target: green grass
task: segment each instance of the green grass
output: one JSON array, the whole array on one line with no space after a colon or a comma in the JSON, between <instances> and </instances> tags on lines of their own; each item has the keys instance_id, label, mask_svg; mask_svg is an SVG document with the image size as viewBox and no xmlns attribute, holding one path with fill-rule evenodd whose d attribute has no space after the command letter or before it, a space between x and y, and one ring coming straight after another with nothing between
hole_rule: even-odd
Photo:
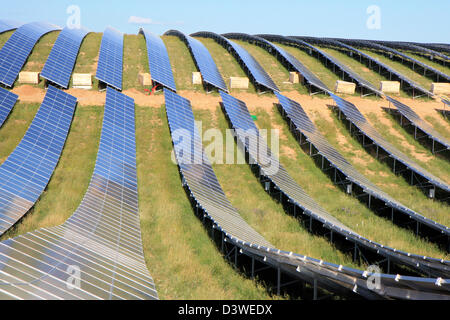
<instances>
[{"instance_id":1,"label":"green grass","mask_svg":"<svg viewBox=\"0 0 450 320\"><path fill-rule=\"evenodd\" d=\"M213 168L224 191L230 201L239 211L242 217L257 231L276 247L283 250L295 252L338 264L361 268L361 266L352 262L351 257L340 252L324 238L312 235L297 220L286 213L281 205L274 200L262 187L250 169L249 164L226 164L214 163ZM194 104L194 112L196 120L201 120L203 125L203 132L211 128L218 128L225 137L225 130L229 128L224 115L218 105L210 110L196 109ZM258 118L263 115L258 110ZM235 143L235 154L237 153L237 147ZM205 147L209 142L204 142ZM223 152L225 156L225 147Z\"/></svg>"},{"instance_id":2,"label":"green grass","mask_svg":"<svg viewBox=\"0 0 450 320\"><path fill-rule=\"evenodd\" d=\"M433 61L430 60L425 57L422 56L411 52L403 51L406 54L411 57L428 65L444 73L449 74L450 74L450 66L447 61L447 65L445 66L437 62ZM438 59L440 58L435 58Z\"/></svg>"},{"instance_id":3,"label":"green grass","mask_svg":"<svg viewBox=\"0 0 450 320\"><path fill-rule=\"evenodd\" d=\"M423 76L421 74L414 71L409 67L405 65L400 62L392 60L385 56L380 53L376 53L376 52L364 49L361 49L361 51L391 67L393 69L406 76L428 90L430 90L432 81L430 79Z\"/></svg>"},{"instance_id":4,"label":"green grass","mask_svg":"<svg viewBox=\"0 0 450 320\"><path fill-rule=\"evenodd\" d=\"M322 64L319 60L300 49L291 46L279 44L277 43L278 47L279 46L291 54L296 58L303 64L323 82L328 88L332 90L335 86L336 81L340 79L336 74Z\"/></svg>"},{"instance_id":5,"label":"green grass","mask_svg":"<svg viewBox=\"0 0 450 320\"><path fill-rule=\"evenodd\" d=\"M32 231L39 228L59 225L72 215L80 203L87 188L94 168L100 135L103 108L97 107L83 107L77 106L73 122L59 162L53 174L47 187L36 204L26 215L23 219L0 238L2 240ZM20 119L24 121L28 120L28 113L34 115L37 105L21 105L19 109L15 106L15 110L26 110L27 114L22 111L18 114L14 113L0 132L0 137L10 133L8 125L15 124L13 120Z\"/></svg>"},{"instance_id":6,"label":"green grass","mask_svg":"<svg viewBox=\"0 0 450 320\"><path fill-rule=\"evenodd\" d=\"M363 174L384 191L395 199L419 213L444 225L450 225L450 218L448 214L449 207L441 202L428 199L417 187L411 186L408 183L403 177L394 175L389 167L384 163L377 160L364 149L349 133L340 120L329 110L324 106L323 112L313 111L310 114L319 130L326 138L359 172Z\"/></svg>"},{"instance_id":7,"label":"green grass","mask_svg":"<svg viewBox=\"0 0 450 320\"><path fill-rule=\"evenodd\" d=\"M260 47L241 40L232 40L241 46L249 52L258 62L262 67L269 75L277 86L281 91L297 91L303 94L307 94L308 92L306 87L301 84L293 84L289 82L289 71L271 54L264 49Z\"/></svg>"},{"instance_id":8,"label":"green grass","mask_svg":"<svg viewBox=\"0 0 450 320\"><path fill-rule=\"evenodd\" d=\"M23 67L21 71L41 72L57 38L59 35L60 31L53 31L48 33L41 37L34 47L26 62ZM38 85L31 85L35 87L44 88L44 82L42 77ZM23 85L19 83L18 78L17 78L13 86L18 86Z\"/></svg>"},{"instance_id":9,"label":"green grass","mask_svg":"<svg viewBox=\"0 0 450 320\"><path fill-rule=\"evenodd\" d=\"M98 81L95 77L97 66L100 47L103 34L101 33L89 33L82 42L78 56L75 64L73 73L90 73L92 76L93 86L93 90L98 90ZM73 83L73 79L71 77L70 87Z\"/></svg>"},{"instance_id":10,"label":"green grass","mask_svg":"<svg viewBox=\"0 0 450 320\"><path fill-rule=\"evenodd\" d=\"M399 150L404 153L429 172L433 174L449 184L450 182L450 164L447 160L434 156L429 149L421 145L418 141L414 139L414 136L405 131L394 117L386 113L383 117L390 123L388 125L380 122L379 120L380 114L368 113L368 118L377 131L381 133L385 139L395 146Z\"/></svg>"},{"instance_id":11,"label":"green grass","mask_svg":"<svg viewBox=\"0 0 450 320\"><path fill-rule=\"evenodd\" d=\"M426 115L424 119L431 124L433 128L437 131L443 136L447 139L450 140L450 132L449 127L440 122L436 117L430 115Z\"/></svg>"},{"instance_id":12,"label":"green grass","mask_svg":"<svg viewBox=\"0 0 450 320\"><path fill-rule=\"evenodd\" d=\"M26 131L31 123L38 109L40 104L26 104L19 102L17 102L6 121L5 121L0 129L0 164L4 162L9 155L16 147L24 136Z\"/></svg>"},{"instance_id":13,"label":"green grass","mask_svg":"<svg viewBox=\"0 0 450 320\"><path fill-rule=\"evenodd\" d=\"M143 35L139 34L140 35L124 35L124 56L123 79L123 90L134 88L141 91L143 90L144 86L140 85L138 78L139 73L148 73L149 69L147 51L145 39Z\"/></svg>"},{"instance_id":14,"label":"green grass","mask_svg":"<svg viewBox=\"0 0 450 320\"><path fill-rule=\"evenodd\" d=\"M0 34L0 48L2 47L15 31L16 30L11 30L13 31L8 31Z\"/></svg>"},{"instance_id":15,"label":"green grass","mask_svg":"<svg viewBox=\"0 0 450 320\"><path fill-rule=\"evenodd\" d=\"M257 113L258 118L257 123L260 128L275 128L280 130L281 162L288 172L309 195L332 215L363 236L378 242L398 249L425 255L441 257L445 254L434 245L414 236L412 232L396 226L386 219L379 217L355 198L347 195L340 189L333 184L329 177L325 175L315 163L312 158L302 151L294 137L290 134L288 126L274 106L270 113L262 110Z\"/></svg>"},{"instance_id":16,"label":"green grass","mask_svg":"<svg viewBox=\"0 0 450 320\"><path fill-rule=\"evenodd\" d=\"M196 85L192 84L192 72L196 72L198 71L193 60L188 48L178 37L174 36L163 36L162 38L166 46L169 56L176 85L178 90L189 90L199 92L204 92L203 85Z\"/></svg>"},{"instance_id":17,"label":"green grass","mask_svg":"<svg viewBox=\"0 0 450 320\"><path fill-rule=\"evenodd\" d=\"M139 195L142 233L145 256L150 271L155 281L159 296L163 299L271 299L266 290L262 285L244 277L226 262L209 236L207 231L194 213L183 189L177 167L171 160L172 145L164 108L141 108L136 109L137 129L137 152Z\"/></svg>"},{"instance_id":18,"label":"green grass","mask_svg":"<svg viewBox=\"0 0 450 320\"><path fill-rule=\"evenodd\" d=\"M232 77L247 77L247 76L239 64L236 60L230 53L214 40L209 38L204 38L198 37L197 39L202 42L209 51L215 62L225 82L229 87L229 78ZM256 93L256 90L253 84L249 82L249 89L231 89L230 93L245 91L251 93Z\"/></svg>"},{"instance_id":19,"label":"green grass","mask_svg":"<svg viewBox=\"0 0 450 320\"><path fill-rule=\"evenodd\" d=\"M318 47L322 50L332 56L339 61L348 67L353 71L359 75L364 79L368 81L377 88L379 88L380 81L386 80L386 78L373 71L368 68L363 64L353 58L338 50L330 48Z\"/></svg>"}]
</instances>

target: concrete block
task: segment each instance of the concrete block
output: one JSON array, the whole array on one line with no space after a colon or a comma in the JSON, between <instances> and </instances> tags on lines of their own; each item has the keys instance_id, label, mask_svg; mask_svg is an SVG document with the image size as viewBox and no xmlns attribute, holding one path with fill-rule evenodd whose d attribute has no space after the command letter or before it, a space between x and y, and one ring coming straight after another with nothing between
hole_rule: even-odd
<instances>
[{"instance_id":1,"label":"concrete block","mask_svg":"<svg viewBox=\"0 0 450 320\"><path fill-rule=\"evenodd\" d=\"M246 77L230 77L229 82L229 86L230 88L243 89L248 89L249 83L249 79Z\"/></svg>"},{"instance_id":2,"label":"concrete block","mask_svg":"<svg viewBox=\"0 0 450 320\"><path fill-rule=\"evenodd\" d=\"M145 86L152 86L152 81L150 73L139 73L138 78L140 85Z\"/></svg>"},{"instance_id":3,"label":"concrete block","mask_svg":"<svg viewBox=\"0 0 450 320\"><path fill-rule=\"evenodd\" d=\"M431 88L431 92L434 94L450 94L450 83L432 83Z\"/></svg>"},{"instance_id":4,"label":"concrete block","mask_svg":"<svg viewBox=\"0 0 450 320\"><path fill-rule=\"evenodd\" d=\"M73 73L73 79L72 77L73 82L72 86L73 88L86 89L92 89L92 75L90 74Z\"/></svg>"},{"instance_id":5,"label":"concrete block","mask_svg":"<svg viewBox=\"0 0 450 320\"><path fill-rule=\"evenodd\" d=\"M202 84L202 77L200 72L193 72L192 75L192 83L195 84Z\"/></svg>"},{"instance_id":6,"label":"concrete block","mask_svg":"<svg viewBox=\"0 0 450 320\"><path fill-rule=\"evenodd\" d=\"M289 77L289 82L294 84L297 83L301 83L303 82L303 78L301 74L298 72L290 72Z\"/></svg>"},{"instance_id":7,"label":"concrete block","mask_svg":"<svg viewBox=\"0 0 450 320\"><path fill-rule=\"evenodd\" d=\"M335 93L354 94L356 89L356 84L352 82L348 82L339 80L337 80L334 89Z\"/></svg>"},{"instance_id":8,"label":"concrete block","mask_svg":"<svg viewBox=\"0 0 450 320\"><path fill-rule=\"evenodd\" d=\"M19 83L32 84L38 84L39 82L39 72L26 72L24 71L19 73L19 80L18 78Z\"/></svg>"},{"instance_id":9,"label":"concrete block","mask_svg":"<svg viewBox=\"0 0 450 320\"><path fill-rule=\"evenodd\" d=\"M400 82L398 81L380 81L380 91L384 92L385 93L392 93L399 94L400 92Z\"/></svg>"}]
</instances>

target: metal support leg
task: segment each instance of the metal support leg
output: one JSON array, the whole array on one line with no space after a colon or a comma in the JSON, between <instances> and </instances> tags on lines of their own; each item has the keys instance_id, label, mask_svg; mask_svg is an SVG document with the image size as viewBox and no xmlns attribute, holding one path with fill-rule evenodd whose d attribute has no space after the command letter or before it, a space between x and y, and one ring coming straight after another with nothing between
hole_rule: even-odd
<instances>
[{"instance_id":1,"label":"metal support leg","mask_svg":"<svg viewBox=\"0 0 450 320\"><path fill-rule=\"evenodd\" d=\"M317 281L315 278L313 281L313 300L317 300Z\"/></svg>"},{"instance_id":2,"label":"metal support leg","mask_svg":"<svg viewBox=\"0 0 450 320\"><path fill-rule=\"evenodd\" d=\"M252 257L252 261L251 274L251 278L254 279L255 265L255 261L254 257Z\"/></svg>"},{"instance_id":3,"label":"metal support leg","mask_svg":"<svg viewBox=\"0 0 450 320\"><path fill-rule=\"evenodd\" d=\"M281 279L281 272L280 268L277 268L277 295L280 295Z\"/></svg>"}]
</instances>

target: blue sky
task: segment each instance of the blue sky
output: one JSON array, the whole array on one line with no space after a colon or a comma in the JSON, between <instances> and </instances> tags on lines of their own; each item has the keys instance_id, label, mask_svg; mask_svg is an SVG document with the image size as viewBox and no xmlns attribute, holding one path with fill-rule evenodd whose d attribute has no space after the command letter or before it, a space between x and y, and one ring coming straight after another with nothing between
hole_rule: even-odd
<instances>
[{"instance_id":1,"label":"blue sky","mask_svg":"<svg viewBox=\"0 0 450 320\"><path fill-rule=\"evenodd\" d=\"M221 33L229 32L266 33L289 35L299 35L410 41L427 42L441 42L450 43L450 1L434 0L390 0L342 0L338 1L326 0L258 0L225 0L221 1L209 0L167 0L163 1L89 0L32 0L28 1L3 1L0 17L27 22L42 20L65 26L68 18L67 8L72 5L77 5L80 9L81 24L94 31L103 31L106 26L110 25L126 33L137 33L141 25L153 33L161 34L170 29L177 29L186 33L205 30ZM379 19L375 20L374 11L366 12L371 5L379 6ZM380 28L367 28L367 20L380 22ZM142 21L136 24L129 21Z\"/></svg>"}]
</instances>

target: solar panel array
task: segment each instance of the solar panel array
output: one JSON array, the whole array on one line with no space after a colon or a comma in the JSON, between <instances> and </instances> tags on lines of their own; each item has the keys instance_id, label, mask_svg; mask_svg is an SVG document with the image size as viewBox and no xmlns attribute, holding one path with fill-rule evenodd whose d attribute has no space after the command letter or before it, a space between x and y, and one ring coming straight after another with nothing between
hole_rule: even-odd
<instances>
[{"instance_id":1,"label":"solar panel array","mask_svg":"<svg viewBox=\"0 0 450 320\"><path fill-rule=\"evenodd\" d=\"M243 48L234 42L229 40L223 36L212 32L198 32L191 35L193 36L204 37L212 38L226 49L233 52L232 53L235 57L243 66L244 70L252 81L257 85L261 86L270 90L279 91L277 87L270 77L256 60Z\"/></svg>"},{"instance_id":2,"label":"solar panel array","mask_svg":"<svg viewBox=\"0 0 450 320\"><path fill-rule=\"evenodd\" d=\"M215 87L220 90L228 92L227 87L213 59L208 50L200 41L192 37L175 30L171 30L167 32L166 31L165 35L173 35L178 37L184 41L188 46L196 64L202 76L202 80L207 83Z\"/></svg>"},{"instance_id":3,"label":"solar panel array","mask_svg":"<svg viewBox=\"0 0 450 320\"><path fill-rule=\"evenodd\" d=\"M399 161L412 171L424 178L432 185L442 190L448 195L450 192L450 186L439 178L431 174L424 169L397 149L382 137L360 112L355 105L337 96L330 92L330 96L334 99L338 107L353 124L364 134L370 138L373 142L384 150L393 158Z\"/></svg>"},{"instance_id":4,"label":"solar panel array","mask_svg":"<svg viewBox=\"0 0 450 320\"><path fill-rule=\"evenodd\" d=\"M77 100L72 96L50 85L42 104L21 142L0 167L0 235L4 233L28 212L41 195L49 181L58 162L70 127Z\"/></svg>"},{"instance_id":5,"label":"solar panel array","mask_svg":"<svg viewBox=\"0 0 450 320\"><path fill-rule=\"evenodd\" d=\"M9 114L14 106L18 98L19 97L15 94L5 89L0 87L0 129L7 118Z\"/></svg>"},{"instance_id":6,"label":"solar panel array","mask_svg":"<svg viewBox=\"0 0 450 320\"><path fill-rule=\"evenodd\" d=\"M321 39L324 43L328 43L337 47L341 47L349 50L356 53L361 57L365 58L369 62L369 66L373 64L379 66L379 71L384 70L390 74L395 76L400 82L403 89L406 84L414 90L420 92L429 96L433 96L433 94L428 90L422 87L422 86L411 79L404 75L382 62L346 43L347 40L343 39Z\"/></svg>"},{"instance_id":7,"label":"solar panel array","mask_svg":"<svg viewBox=\"0 0 450 320\"><path fill-rule=\"evenodd\" d=\"M19 28L22 24L21 22L11 20L3 19L1 20L0 21L0 33L1 33L15 29Z\"/></svg>"},{"instance_id":8,"label":"solar panel array","mask_svg":"<svg viewBox=\"0 0 450 320\"><path fill-rule=\"evenodd\" d=\"M441 236L450 237L450 228L440 224L417 213L399 202L384 192L359 172L331 145L319 131L310 119L299 103L296 102L276 92L276 94L282 108L286 115L292 122L297 130L301 132L308 141L314 145L318 153L324 157L329 161L331 166L337 169L345 175L348 181L360 186L364 192L383 201L385 205L396 210L435 231L436 237Z\"/></svg>"},{"instance_id":9,"label":"solar panel array","mask_svg":"<svg viewBox=\"0 0 450 320\"><path fill-rule=\"evenodd\" d=\"M266 247L271 248L271 244L245 222L226 197L215 174L207 156L204 152L200 136L194 121L194 117L189 100L182 97L168 90L165 90L166 111L173 142L177 162L183 177L189 187L190 191L207 213L224 233L229 233L240 240Z\"/></svg>"},{"instance_id":10,"label":"solar panel array","mask_svg":"<svg viewBox=\"0 0 450 320\"><path fill-rule=\"evenodd\" d=\"M450 150L450 142L442 135L437 131L429 124L425 121L415 112L408 106L388 96L387 95L387 100L395 105L400 114L406 118L415 126L421 130L431 139L443 145L446 150Z\"/></svg>"},{"instance_id":11,"label":"solar panel array","mask_svg":"<svg viewBox=\"0 0 450 320\"><path fill-rule=\"evenodd\" d=\"M226 42L233 50L237 56L242 62L250 73L256 83L273 91L279 92L280 91L271 78L263 68L251 54L246 50L236 43L226 38L232 34L226 34L222 36Z\"/></svg>"},{"instance_id":12,"label":"solar panel array","mask_svg":"<svg viewBox=\"0 0 450 320\"><path fill-rule=\"evenodd\" d=\"M22 26L16 30L0 50L0 83L4 84L5 86L12 87L19 73L36 43L43 35L52 31L59 30L61 29L57 26L43 22L33 22Z\"/></svg>"},{"instance_id":13,"label":"solar panel array","mask_svg":"<svg viewBox=\"0 0 450 320\"><path fill-rule=\"evenodd\" d=\"M145 30L141 28L139 33L143 34L146 40L147 52L148 56L149 68L152 80L176 92L176 87L168 54L167 50L164 43L160 37L156 36L152 33Z\"/></svg>"},{"instance_id":14,"label":"solar panel array","mask_svg":"<svg viewBox=\"0 0 450 320\"><path fill-rule=\"evenodd\" d=\"M235 208L233 208L223 193L207 157L204 153L198 131L195 125L191 107L189 101L165 89L166 105L166 110L177 160L182 176L183 183L188 189L192 197L213 221L217 228L224 233L231 242L241 248L240 253L259 258L270 265L270 261L276 261L276 265L284 270L288 269L297 270L290 275L296 274L299 278L309 282L316 282L322 287L332 290L348 290L366 297L382 296L387 297L432 297L436 298L445 297L448 284L446 280L442 280L437 287L435 279L411 277L404 277L392 275L380 274L382 288L367 291L367 278L369 274L360 270L349 268L341 265L337 265L291 252L282 251L273 247L243 220ZM195 163L195 157L202 160ZM221 92L222 97L227 93ZM249 239L247 243L244 239Z\"/></svg>"},{"instance_id":15,"label":"solar panel array","mask_svg":"<svg viewBox=\"0 0 450 320\"><path fill-rule=\"evenodd\" d=\"M283 58L291 67L294 70L300 73L304 78L307 81L312 85L321 90L327 89L327 86L315 75L305 66L298 60L288 52L273 43L268 41L262 37L239 33L235 33L226 35L230 38L241 39L247 41L253 41L257 43L265 45L268 50L273 54L277 54Z\"/></svg>"},{"instance_id":16,"label":"solar panel array","mask_svg":"<svg viewBox=\"0 0 450 320\"><path fill-rule=\"evenodd\" d=\"M96 75L96 78L106 84L109 85L118 90L122 90L123 57L123 34L115 29L108 27L104 32L101 44Z\"/></svg>"},{"instance_id":17,"label":"solar panel array","mask_svg":"<svg viewBox=\"0 0 450 320\"><path fill-rule=\"evenodd\" d=\"M438 82L440 78L450 81L450 76L412 57L404 53L390 47L377 43L373 41L357 40L352 41L357 45L377 50L399 56L400 57L411 62L415 65L418 65L434 74L438 77Z\"/></svg>"},{"instance_id":18,"label":"solar panel array","mask_svg":"<svg viewBox=\"0 0 450 320\"><path fill-rule=\"evenodd\" d=\"M428 57L439 57L445 60L449 60L450 62L450 56L448 56L440 52L415 44L406 42L379 41L377 41L377 42L385 45L391 47L404 50L410 51L424 55Z\"/></svg>"},{"instance_id":19,"label":"solar panel array","mask_svg":"<svg viewBox=\"0 0 450 320\"><path fill-rule=\"evenodd\" d=\"M306 215L311 217L318 221L325 226L337 233L365 248L370 249L379 254L421 271L430 272L436 271L438 275L446 274L450 274L450 267L447 266L450 262L443 262L439 260L415 255L390 248L372 241L361 236L343 224L331 215L310 197L292 178L272 153L253 121L245 103L221 91L221 95L225 112L233 128L235 129L237 138L253 160L260 166L261 175L271 180L279 191L282 192L290 199L289 202L303 209ZM426 261L424 265L421 264Z\"/></svg>"},{"instance_id":20,"label":"solar panel array","mask_svg":"<svg viewBox=\"0 0 450 320\"><path fill-rule=\"evenodd\" d=\"M64 88L68 88L71 76L81 44L84 38L89 32L87 29L81 28L71 28L67 27L62 30L53 46L53 47L41 73L42 77Z\"/></svg>"},{"instance_id":21,"label":"solar panel array","mask_svg":"<svg viewBox=\"0 0 450 320\"><path fill-rule=\"evenodd\" d=\"M298 45L302 45L316 52L334 65L338 67L342 72L359 86L367 89L375 94L380 95L381 93L374 85L359 75L346 65L342 63L331 55L324 51L310 44L310 38L306 39L303 37L286 37L287 41L298 40L293 42Z\"/></svg>"},{"instance_id":22,"label":"solar panel array","mask_svg":"<svg viewBox=\"0 0 450 320\"><path fill-rule=\"evenodd\" d=\"M138 208L135 143L134 100L108 87L107 92L102 131L96 164L88 189L80 205L72 216L63 224L56 227L44 228L0 242L0 298L33 299L158 299L154 283L146 267L142 249Z\"/></svg>"}]
</instances>

